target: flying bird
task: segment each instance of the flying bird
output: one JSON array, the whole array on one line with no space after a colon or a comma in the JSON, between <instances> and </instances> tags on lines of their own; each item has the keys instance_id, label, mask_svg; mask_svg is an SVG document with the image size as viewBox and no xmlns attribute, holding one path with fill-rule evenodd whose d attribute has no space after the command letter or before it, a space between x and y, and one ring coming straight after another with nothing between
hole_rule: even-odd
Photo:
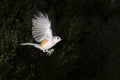
<instances>
[{"instance_id":1,"label":"flying bird","mask_svg":"<svg viewBox=\"0 0 120 80\"><path fill-rule=\"evenodd\" d=\"M57 43L61 41L61 38L58 36L53 36L51 26L51 20L50 22L49 18L47 14L42 14L40 11L39 14L34 16L34 18L32 20L32 24L33 28L32 26L32 32L33 38L34 38L36 42L39 42L37 43L21 43L21 45L28 45L33 46L43 51L43 52L49 54L47 55L51 55L54 51L54 49L52 49L53 46L57 44Z\"/></svg>"}]
</instances>

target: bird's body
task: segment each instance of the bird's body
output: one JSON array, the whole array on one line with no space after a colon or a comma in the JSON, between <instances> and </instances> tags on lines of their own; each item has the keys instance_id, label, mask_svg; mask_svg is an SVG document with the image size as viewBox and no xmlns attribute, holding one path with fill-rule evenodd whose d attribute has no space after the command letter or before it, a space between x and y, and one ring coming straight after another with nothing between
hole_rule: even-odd
<instances>
[{"instance_id":1,"label":"bird's body","mask_svg":"<svg viewBox=\"0 0 120 80\"><path fill-rule=\"evenodd\" d=\"M48 49L52 47L53 45L53 41L51 39L47 38L45 39L40 43L40 47L42 47L44 49Z\"/></svg>"},{"instance_id":2,"label":"bird's body","mask_svg":"<svg viewBox=\"0 0 120 80\"><path fill-rule=\"evenodd\" d=\"M32 31L33 39L34 37L36 41L40 43L39 44L33 43L21 43L21 45L30 45L35 47L43 51L43 52L47 52L47 54L52 55L50 54L54 52L54 49L49 49L51 48L60 41L61 41L61 38L58 36L53 36L52 33L51 27L51 23L47 15L43 15L42 13L39 13L39 16L34 16L36 17L32 19L32 25L33 23Z\"/></svg>"}]
</instances>

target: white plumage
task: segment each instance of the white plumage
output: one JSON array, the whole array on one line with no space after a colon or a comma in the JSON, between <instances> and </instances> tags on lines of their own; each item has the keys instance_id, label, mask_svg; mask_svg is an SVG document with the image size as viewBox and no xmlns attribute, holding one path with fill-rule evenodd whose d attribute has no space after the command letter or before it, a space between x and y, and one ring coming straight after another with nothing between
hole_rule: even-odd
<instances>
[{"instance_id":1,"label":"white plumage","mask_svg":"<svg viewBox=\"0 0 120 80\"><path fill-rule=\"evenodd\" d=\"M32 30L32 34L36 41L39 42L43 41L45 38L52 38L53 36L52 37L51 23L49 19L47 14L44 16L40 11L39 16L36 16L35 14L35 18L32 19L32 24L33 22L32 26L33 24Z\"/></svg>"},{"instance_id":2,"label":"white plumage","mask_svg":"<svg viewBox=\"0 0 120 80\"><path fill-rule=\"evenodd\" d=\"M42 42L40 44L30 43L21 43L21 45L28 45L33 46L37 48L38 48L44 52L48 52L46 53L49 54L49 55L54 52L54 49L52 49L51 50L50 47L51 48L60 41L61 41L61 38L58 36L53 36L52 34L51 25L51 21L49 19L47 14L43 15L40 11L38 17L36 14L32 20L32 26L33 24L32 31L33 39L34 37L37 42ZM50 49L49 51L48 49L49 49Z\"/></svg>"}]
</instances>

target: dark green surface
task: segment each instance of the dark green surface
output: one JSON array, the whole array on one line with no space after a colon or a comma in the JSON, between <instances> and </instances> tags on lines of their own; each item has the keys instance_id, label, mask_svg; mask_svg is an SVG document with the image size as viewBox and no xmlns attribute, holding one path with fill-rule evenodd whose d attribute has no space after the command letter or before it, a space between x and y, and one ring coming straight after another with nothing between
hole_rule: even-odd
<instances>
[{"instance_id":1,"label":"dark green surface","mask_svg":"<svg viewBox=\"0 0 120 80\"><path fill-rule=\"evenodd\" d=\"M0 0L0 80L120 80L120 24L120 0L32 0ZM32 37L31 30L31 26L32 28L31 22L33 15L39 11L48 14L52 22L53 34L60 36L63 40L54 47L55 51L51 56L46 55L39 50L33 47L29 46L20 46L19 44L23 42L35 42Z\"/></svg>"}]
</instances>

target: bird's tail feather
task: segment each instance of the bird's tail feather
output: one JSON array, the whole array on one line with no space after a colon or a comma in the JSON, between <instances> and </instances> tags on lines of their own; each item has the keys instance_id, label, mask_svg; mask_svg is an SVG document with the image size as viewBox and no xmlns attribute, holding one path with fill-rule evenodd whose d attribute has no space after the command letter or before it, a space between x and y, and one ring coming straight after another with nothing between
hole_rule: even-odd
<instances>
[{"instance_id":1,"label":"bird's tail feather","mask_svg":"<svg viewBox=\"0 0 120 80\"><path fill-rule=\"evenodd\" d=\"M33 43L22 43L19 45L27 45L34 46L38 44Z\"/></svg>"},{"instance_id":2,"label":"bird's tail feather","mask_svg":"<svg viewBox=\"0 0 120 80\"><path fill-rule=\"evenodd\" d=\"M38 45L40 44L30 43L22 43L19 45L26 45L33 46L40 49L42 48Z\"/></svg>"}]
</instances>

